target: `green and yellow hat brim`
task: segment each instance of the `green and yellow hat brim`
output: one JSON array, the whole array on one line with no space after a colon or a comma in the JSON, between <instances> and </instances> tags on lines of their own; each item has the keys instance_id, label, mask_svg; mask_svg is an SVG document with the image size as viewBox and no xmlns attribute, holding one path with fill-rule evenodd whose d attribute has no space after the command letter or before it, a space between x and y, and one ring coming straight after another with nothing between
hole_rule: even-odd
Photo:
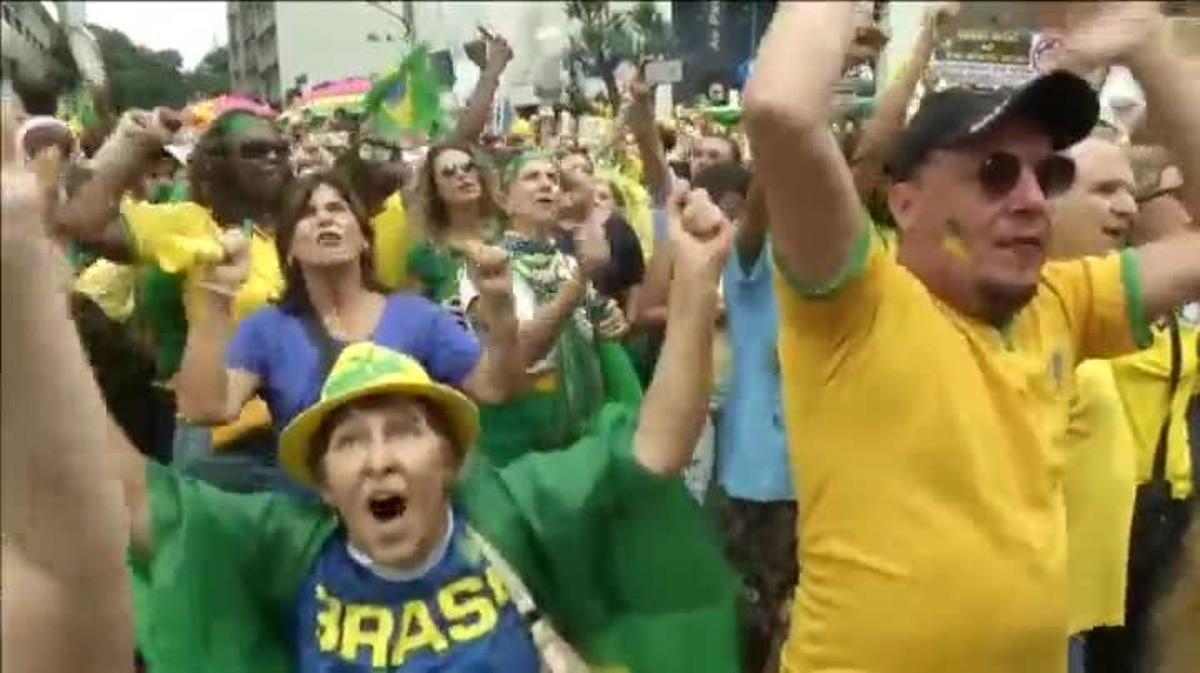
<instances>
[{"instance_id":1,"label":"green and yellow hat brim","mask_svg":"<svg viewBox=\"0 0 1200 673\"><path fill-rule=\"evenodd\" d=\"M281 434L279 444L279 463L285 473L298 482L312 488L317 488L317 479L310 466L309 456L314 448L313 441L328 415L359 399L380 395L395 395L423 399L435 405L445 416L450 425L456 450L464 454L478 439L480 429L478 408L471 400L454 388L431 381L420 366L409 358L372 344L355 344L345 350L332 371L319 402L305 410L288 424ZM413 370L384 373L370 372L371 367L356 367L353 360L361 358L361 353L381 352L408 361Z\"/></svg>"}]
</instances>

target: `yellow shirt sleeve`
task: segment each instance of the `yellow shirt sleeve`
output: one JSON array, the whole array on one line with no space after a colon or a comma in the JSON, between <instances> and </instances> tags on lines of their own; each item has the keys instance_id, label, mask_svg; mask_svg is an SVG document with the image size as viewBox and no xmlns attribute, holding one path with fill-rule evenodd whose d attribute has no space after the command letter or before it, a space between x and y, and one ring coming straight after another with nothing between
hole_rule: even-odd
<instances>
[{"instance_id":1,"label":"yellow shirt sleeve","mask_svg":"<svg viewBox=\"0 0 1200 673\"><path fill-rule=\"evenodd\" d=\"M207 209L193 202L154 204L126 199L122 204L121 213L136 255L139 261L157 266L170 274L189 270L197 265L219 261L224 253L220 241L220 227Z\"/></svg>"},{"instance_id":2,"label":"yellow shirt sleeve","mask_svg":"<svg viewBox=\"0 0 1200 673\"><path fill-rule=\"evenodd\" d=\"M390 290L398 290L405 286L407 281L407 260L410 244L406 210L400 192L396 192L385 201L384 210L371 221L374 236L373 245L373 260L376 278L383 286Z\"/></svg>"},{"instance_id":3,"label":"yellow shirt sleeve","mask_svg":"<svg viewBox=\"0 0 1200 673\"><path fill-rule=\"evenodd\" d=\"M1047 264L1043 273L1043 279L1062 306L1075 343L1076 362L1097 358L1111 358L1150 345L1152 338L1142 302L1141 271L1136 254L1130 249L1118 254Z\"/></svg>"},{"instance_id":4,"label":"yellow shirt sleeve","mask_svg":"<svg viewBox=\"0 0 1200 673\"><path fill-rule=\"evenodd\" d=\"M800 349L813 358L815 366L832 367L837 365L835 353L843 354L861 342L867 335L872 323L871 319L900 274L904 272L884 247L873 227L864 224L860 239L842 272L831 282L822 287L809 287L790 276L783 262L775 256L775 285L780 314L780 345L786 349L795 344L804 346Z\"/></svg>"}]
</instances>

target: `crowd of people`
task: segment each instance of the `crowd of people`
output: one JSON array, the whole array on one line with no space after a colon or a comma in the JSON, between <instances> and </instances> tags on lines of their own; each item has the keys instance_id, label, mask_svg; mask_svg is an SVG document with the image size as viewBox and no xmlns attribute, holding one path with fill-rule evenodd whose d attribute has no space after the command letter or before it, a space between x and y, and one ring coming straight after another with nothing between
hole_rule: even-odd
<instances>
[{"instance_id":1,"label":"crowd of people","mask_svg":"<svg viewBox=\"0 0 1200 673\"><path fill-rule=\"evenodd\" d=\"M1200 470L1200 83L1155 2L1049 3L1042 18L1063 36L1046 69L1016 89L922 88L935 42L954 30L957 3L932 7L907 60L864 124L842 125L833 95L845 73L877 55L887 36L850 2L780 3L761 44L736 123L655 118L653 87L635 75L603 138L584 141L542 110L505 136L486 130L511 47L490 32L472 55L482 75L451 129L437 138L367 116L283 122L240 108L200 122L175 109L127 110L89 143L31 100L5 101L3 125L3 664L15 671L353 671L721 673L1187 673L1200 666L1200 527L1194 525ZM1089 74L1114 65L1126 67L1146 93L1145 129L1108 123Z\"/></svg>"}]
</instances>

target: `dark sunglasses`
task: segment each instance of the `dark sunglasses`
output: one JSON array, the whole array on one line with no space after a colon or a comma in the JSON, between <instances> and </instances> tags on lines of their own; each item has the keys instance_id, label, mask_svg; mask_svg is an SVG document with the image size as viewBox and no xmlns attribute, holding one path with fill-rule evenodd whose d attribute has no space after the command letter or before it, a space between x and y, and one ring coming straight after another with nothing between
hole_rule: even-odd
<instances>
[{"instance_id":1,"label":"dark sunglasses","mask_svg":"<svg viewBox=\"0 0 1200 673\"><path fill-rule=\"evenodd\" d=\"M1024 164L1019 157L1011 153L1002 151L990 154L981 163L978 170L978 179L985 192L993 199L1003 197L1015 188L1020 179ZM1036 180L1044 195L1049 198L1062 194L1070 188L1074 181L1076 172L1075 163L1069 158L1058 155L1052 155L1038 162L1032 167Z\"/></svg>"},{"instance_id":2,"label":"dark sunglasses","mask_svg":"<svg viewBox=\"0 0 1200 673\"><path fill-rule=\"evenodd\" d=\"M443 178L449 179L454 177L460 171L465 175L473 174L476 170L476 164L472 161L467 161L462 163L445 165L440 169L440 173Z\"/></svg>"},{"instance_id":3,"label":"dark sunglasses","mask_svg":"<svg viewBox=\"0 0 1200 673\"><path fill-rule=\"evenodd\" d=\"M359 145L359 158L364 161L377 162L397 162L403 160L403 151L401 148L374 142L365 141Z\"/></svg>"},{"instance_id":4,"label":"dark sunglasses","mask_svg":"<svg viewBox=\"0 0 1200 673\"><path fill-rule=\"evenodd\" d=\"M273 155L277 161L288 157L290 148L287 142L283 141L249 141L238 145L237 150L237 156L242 159L249 160L260 160L265 159Z\"/></svg>"}]
</instances>

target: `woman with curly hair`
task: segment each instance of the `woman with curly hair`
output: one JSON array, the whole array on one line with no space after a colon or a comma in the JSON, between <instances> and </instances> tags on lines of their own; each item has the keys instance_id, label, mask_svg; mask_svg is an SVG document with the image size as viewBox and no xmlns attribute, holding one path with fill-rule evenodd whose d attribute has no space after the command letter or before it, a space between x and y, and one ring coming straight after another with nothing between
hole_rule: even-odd
<instances>
[{"instance_id":1,"label":"woman with curly hair","mask_svg":"<svg viewBox=\"0 0 1200 673\"><path fill-rule=\"evenodd\" d=\"M418 175L415 192L417 203L416 213L421 226L422 240L414 245L408 255L407 267L412 283L428 298L443 305L460 316L465 316L465 308L458 303L460 286L465 278L464 252L474 246L494 242L500 235L499 209L495 197L495 176L485 161L468 144L450 143L431 147Z\"/></svg>"},{"instance_id":2,"label":"woman with curly hair","mask_svg":"<svg viewBox=\"0 0 1200 673\"><path fill-rule=\"evenodd\" d=\"M136 317L132 325L147 334L155 346L159 380L171 388L182 359L189 318L206 268L223 260L227 253L222 241L231 230L243 233L249 244L249 273L233 298L233 314L238 320L283 294L284 280L273 238L283 188L291 180L288 144L270 121L245 110L228 111L215 119L188 157L189 200L156 205L126 197L149 164L157 160L177 121L168 110L127 113L93 160L92 176L56 214L55 222L62 233L114 261L134 264L139 271ZM261 399L247 406L237 421L211 431L178 421L173 456L186 470L212 462L237 464L236 468L221 472L233 476L222 485L240 490L254 490L271 484L269 473L255 472L271 455L271 420ZM214 446L222 453L210 456Z\"/></svg>"}]
</instances>

